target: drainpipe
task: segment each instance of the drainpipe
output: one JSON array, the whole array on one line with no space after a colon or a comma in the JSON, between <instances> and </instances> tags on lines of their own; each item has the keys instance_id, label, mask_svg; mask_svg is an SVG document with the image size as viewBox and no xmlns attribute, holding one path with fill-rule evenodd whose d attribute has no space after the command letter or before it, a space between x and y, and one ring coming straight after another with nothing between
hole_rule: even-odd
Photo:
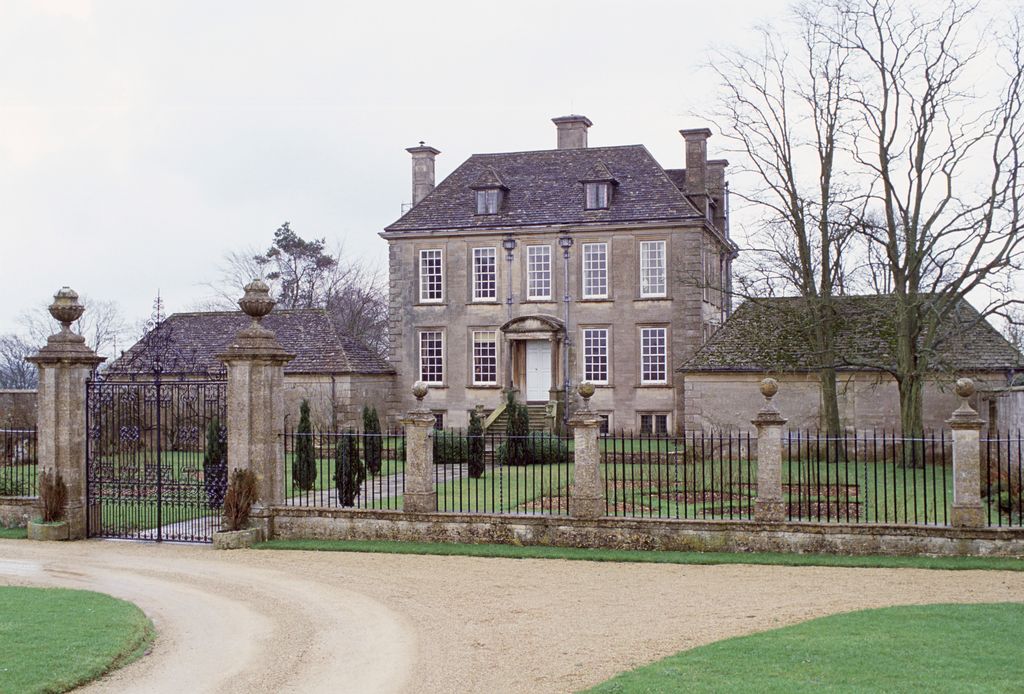
<instances>
[{"instance_id":1,"label":"drainpipe","mask_svg":"<svg viewBox=\"0 0 1024 694\"><path fill-rule=\"evenodd\" d=\"M513 305L513 252L517 244L510 234L506 234L502 242L502 247L506 252L506 256L508 272L508 288L506 300L507 310L507 320L512 321ZM506 341L508 345L506 363L506 380L508 391L511 392L513 388L512 375L512 356L511 341Z\"/></svg>"},{"instance_id":2,"label":"drainpipe","mask_svg":"<svg viewBox=\"0 0 1024 694\"><path fill-rule=\"evenodd\" d=\"M569 287L569 266L570 250L573 244L573 239L566 234L559 238L559 245L563 251L563 277L564 325L563 352L563 411L562 415L563 432L567 432L568 428L570 388L569 361L569 350L572 340L570 326L570 305L571 299Z\"/></svg>"}]
</instances>

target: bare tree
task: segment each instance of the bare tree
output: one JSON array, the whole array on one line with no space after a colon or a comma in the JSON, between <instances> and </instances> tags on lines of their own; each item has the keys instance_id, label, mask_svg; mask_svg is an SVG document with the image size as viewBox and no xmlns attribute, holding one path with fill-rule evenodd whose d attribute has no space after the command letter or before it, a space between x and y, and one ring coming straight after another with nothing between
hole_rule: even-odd
<instances>
[{"instance_id":1,"label":"bare tree","mask_svg":"<svg viewBox=\"0 0 1024 694\"><path fill-rule=\"evenodd\" d=\"M757 48L720 53L710 66L719 78L722 94L716 114L735 153L739 155L738 173L743 183L731 192L756 212L755 229L747 235L751 248L745 253L734 290L743 299L756 301L760 296L797 295L806 301L771 305L792 314L778 318L799 326L812 353L810 361L819 367L825 428L832 432L841 429L835 368L840 361L835 342L837 315L832 297L845 291L849 270L848 250L853 240L855 197L844 173L840 138L850 119L846 99L851 88L850 49L829 40L831 27L842 27L844 14L834 8L816 9L809 5L798 8L784 33L769 27L759 30Z\"/></svg>"},{"instance_id":2,"label":"bare tree","mask_svg":"<svg viewBox=\"0 0 1024 694\"><path fill-rule=\"evenodd\" d=\"M30 342L15 334L0 335L0 388L23 389L29 389L36 388L38 383L36 367L25 361L25 358L36 353L37 349Z\"/></svg>"},{"instance_id":3,"label":"bare tree","mask_svg":"<svg viewBox=\"0 0 1024 694\"><path fill-rule=\"evenodd\" d=\"M86 344L102 356L116 356L130 336L130 327L118 303L114 301L92 299L82 294L80 301L87 308L82 317L73 325L73 330L86 338ZM59 332L61 326L50 315L46 305L41 305L21 313L19 320L31 342L40 346L45 343L48 336Z\"/></svg>"},{"instance_id":4,"label":"bare tree","mask_svg":"<svg viewBox=\"0 0 1024 694\"><path fill-rule=\"evenodd\" d=\"M1024 133L1024 34L1020 18L983 24L979 6L955 1L922 5L893 0L831 0L828 5L842 20L824 27L830 45L851 55L856 73L847 96L855 115L844 137L857 167L866 211L858 230L871 247L874 259L883 261L885 285L897 299L894 375L899 387L902 430L907 434L922 431L922 395L925 378L936 366L931 360L944 336L941 326L967 296L988 288L996 298L980 309L983 317L1003 312L1014 302L1013 276L1021 261Z\"/></svg>"},{"instance_id":5,"label":"bare tree","mask_svg":"<svg viewBox=\"0 0 1024 694\"><path fill-rule=\"evenodd\" d=\"M254 278L264 279L271 286L271 293L281 308L322 308L330 313L335 324L346 336L361 341L382 357L387 355L387 299L383 276L363 263L347 256L341 247L329 249L324 239L304 240L286 222L276 231L270 248L264 252L250 249L228 253L222 261L219 280L206 284L213 291L210 299L200 305L205 310L219 309L236 310L241 288Z\"/></svg>"}]
</instances>

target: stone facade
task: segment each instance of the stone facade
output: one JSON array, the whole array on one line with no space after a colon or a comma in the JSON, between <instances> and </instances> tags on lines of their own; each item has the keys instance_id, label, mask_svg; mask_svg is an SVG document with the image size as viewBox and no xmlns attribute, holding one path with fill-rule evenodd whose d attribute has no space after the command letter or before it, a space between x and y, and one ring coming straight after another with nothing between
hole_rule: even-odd
<instances>
[{"instance_id":1,"label":"stone facade","mask_svg":"<svg viewBox=\"0 0 1024 694\"><path fill-rule=\"evenodd\" d=\"M283 379L282 395L285 405L285 427L292 429L297 426L301 402L304 398L310 402L311 421L315 429L337 430L362 427L362 407L367 406L376 408L382 421L396 406L393 394L394 375L390 373L384 374L342 374L334 375L312 374L290 374L286 372Z\"/></svg>"},{"instance_id":2,"label":"stone facade","mask_svg":"<svg viewBox=\"0 0 1024 694\"><path fill-rule=\"evenodd\" d=\"M662 169L641 146L587 149L586 118L576 116L558 120L560 150L500 155L475 155L381 235L389 242L391 363L397 374L398 412L412 408L410 386L422 378L420 333L443 334L443 380L431 384L430 408L449 426L466 427L469 412L479 405L489 412L501 405L504 389L515 388L520 400L557 407L563 414L564 393L586 378L583 354L584 330L608 330L608 383L599 383L592 407L615 429L640 429L642 414L662 414L670 431L682 427L680 392L673 366L694 352L727 314L727 293L735 246L728 240L724 196L724 162L707 162L705 141L711 131L685 131L687 171ZM607 296L584 299L583 245L607 243ZM641 250L643 242L665 242L665 290L649 297L641 289ZM665 329L665 379L642 379L641 329ZM617 176L608 210L585 211L583 181L593 168ZM496 379L482 386L474 380L474 333L496 333ZM548 247L550 290L540 298L530 298L530 247ZM437 300L423 301L423 251L440 253L442 291ZM482 299L475 295L474 251L491 248L494 290ZM473 214L475 190L487 185L501 186L502 206L497 214ZM424 151L433 157L436 149L420 147L414 152L414 187L421 192ZM538 359L544 364L540 392L528 386ZM571 239L567 261L559 241ZM576 129L569 134L562 132L567 123Z\"/></svg>"},{"instance_id":3,"label":"stone facade","mask_svg":"<svg viewBox=\"0 0 1024 694\"><path fill-rule=\"evenodd\" d=\"M751 395L764 373L748 372L686 372L680 374L686 428L700 430L750 430L750 420L756 415L759 404ZM857 431L892 430L899 423L899 402L897 386L891 375L876 372L841 372L837 375L841 421L846 428ZM791 429L816 429L822 425L821 393L817 374L804 372L771 373L781 386L776 403L785 414ZM937 431L946 428L945 422L959 401L953 390L953 377L937 377L926 384L923 397L925 429ZM995 388L1006 380L1001 374L970 374L980 389ZM987 391L972 396L972 402L983 418L987 418ZM1002 428L1011 423L1004 416ZM1012 428L1022 426L1018 419Z\"/></svg>"}]
</instances>

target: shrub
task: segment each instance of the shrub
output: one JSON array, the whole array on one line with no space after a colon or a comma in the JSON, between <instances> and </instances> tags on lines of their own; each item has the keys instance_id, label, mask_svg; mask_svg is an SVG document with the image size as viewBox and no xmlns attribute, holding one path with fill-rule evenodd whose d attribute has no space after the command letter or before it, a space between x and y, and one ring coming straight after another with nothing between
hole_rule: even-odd
<instances>
[{"instance_id":1,"label":"shrub","mask_svg":"<svg viewBox=\"0 0 1024 694\"><path fill-rule=\"evenodd\" d=\"M434 465L457 465L466 462L469 456L469 442L466 437L452 432L435 431L433 437Z\"/></svg>"},{"instance_id":2,"label":"shrub","mask_svg":"<svg viewBox=\"0 0 1024 694\"><path fill-rule=\"evenodd\" d=\"M208 423L206 433L206 444L203 462L203 480L208 504L211 508L218 509L223 505L226 489L228 485L227 450L226 431L221 425L217 417L213 417Z\"/></svg>"},{"instance_id":3,"label":"shrub","mask_svg":"<svg viewBox=\"0 0 1024 694\"><path fill-rule=\"evenodd\" d=\"M483 424L476 411L471 411L468 430L468 473L471 478L479 478L483 476L485 469L485 445Z\"/></svg>"},{"instance_id":4,"label":"shrub","mask_svg":"<svg viewBox=\"0 0 1024 694\"><path fill-rule=\"evenodd\" d=\"M295 457L292 468L292 474L293 486L304 491L308 491L314 488L317 475L316 460L308 400L303 399L300 406L300 417L295 440Z\"/></svg>"},{"instance_id":5,"label":"shrub","mask_svg":"<svg viewBox=\"0 0 1024 694\"><path fill-rule=\"evenodd\" d=\"M568 461L568 446L565 441L550 434L541 432L534 432L523 438L505 441L498 447L495 455L498 463L503 466L514 466L544 464L558 464ZM510 457L510 444L516 444L513 449L518 451L518 457L514 458Z\"/></svg>"},{"instance_id":6,"label":"shrub","mask_svg":"<svg viewBox=\"0 0 1024 694\"><path fill-rule=\"evenodd\" d=\"M350 432L341 435L335 453L335 472L334 479L337 490L339 503L343 506L354 506L366 476L366 469L359 455L358 435Z\"/></svg>"},{"instance_id":7,"label":"shrub","mask_svg":"<svg viewBox=\"0 0 1024 694\"><path fill-rule=\"evenodd\" d=\"M383 445L380 422L376 409L364 406L362 413L364 434L363 439L363 450L365 463L369 474L374 476L379 474L381 470L382 451Z\"/></svg>"},{"instance_id":8,"label":"shrub","mask_svg":"<svg viewBox=\"0 0 1024 694\"><path fill-rule=\"evenodd\" d=\"M59 472L44 470L39 477L39 492L43 507L42 518L43 522L57 522L64 519L68 497L68 488Z\"/></svg>"},{"instance_id":9,"label":"shrub","mask_svg":"<svg viewBox=\"0 0 1024 694\"><path fill-rule=\"evenodd\" d=\"M229 531L238 531L248 527L252 507L259 499L259 492L258 481L255 474L250 470L236 468L231 474L230 482L223 500L225 525Z\"/></svg>"},{"instance_id":10,"label":"shrub","mask_svg":"<svg viewBox=\"0 0 1024 694\"><path fill-rule=\"evenodd\" d=\"M527 408L516 401L514 392L509 392L506 409L507 417L506 434L507 438L506 445L506 461L502 464L513 465L529 465L527 449L527 438L529 434L529 417Z\"/></svg>"}]
</instances>

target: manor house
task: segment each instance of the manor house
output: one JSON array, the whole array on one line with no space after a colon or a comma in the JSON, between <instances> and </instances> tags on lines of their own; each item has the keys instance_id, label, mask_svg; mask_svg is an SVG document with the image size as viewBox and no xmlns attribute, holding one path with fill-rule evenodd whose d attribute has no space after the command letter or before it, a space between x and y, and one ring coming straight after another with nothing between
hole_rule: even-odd
<instances>
[{"instance_id":1,"label":"manor house","mask_svg":"<svg viewBox=\"0 0 1024 694\"><path fill-rule=\"evenodd\" d=\"M675 367L693 354L728 316L732 261L738 251L729 236L726 160L707 160L708 129L681 130L681 168L663 168L643 145L588 147L589 119L579 114L555 118L556 149L473 155L435 187L435 149L422 143L407 150L412 156L412 207L380 235L389 243L390 291L390 352L400 410L414 406L410 385L420 379L432 388L427 400L441 426L466 427L470 410L481 406L491 426L502 417L504 392L512 388L530 407L532 421L558 430L574 406L575 385L585 380L598 385L591 405L605 417L609 428L668 433L682 428L682 398Z\"/></svg>"}]
</instances>

